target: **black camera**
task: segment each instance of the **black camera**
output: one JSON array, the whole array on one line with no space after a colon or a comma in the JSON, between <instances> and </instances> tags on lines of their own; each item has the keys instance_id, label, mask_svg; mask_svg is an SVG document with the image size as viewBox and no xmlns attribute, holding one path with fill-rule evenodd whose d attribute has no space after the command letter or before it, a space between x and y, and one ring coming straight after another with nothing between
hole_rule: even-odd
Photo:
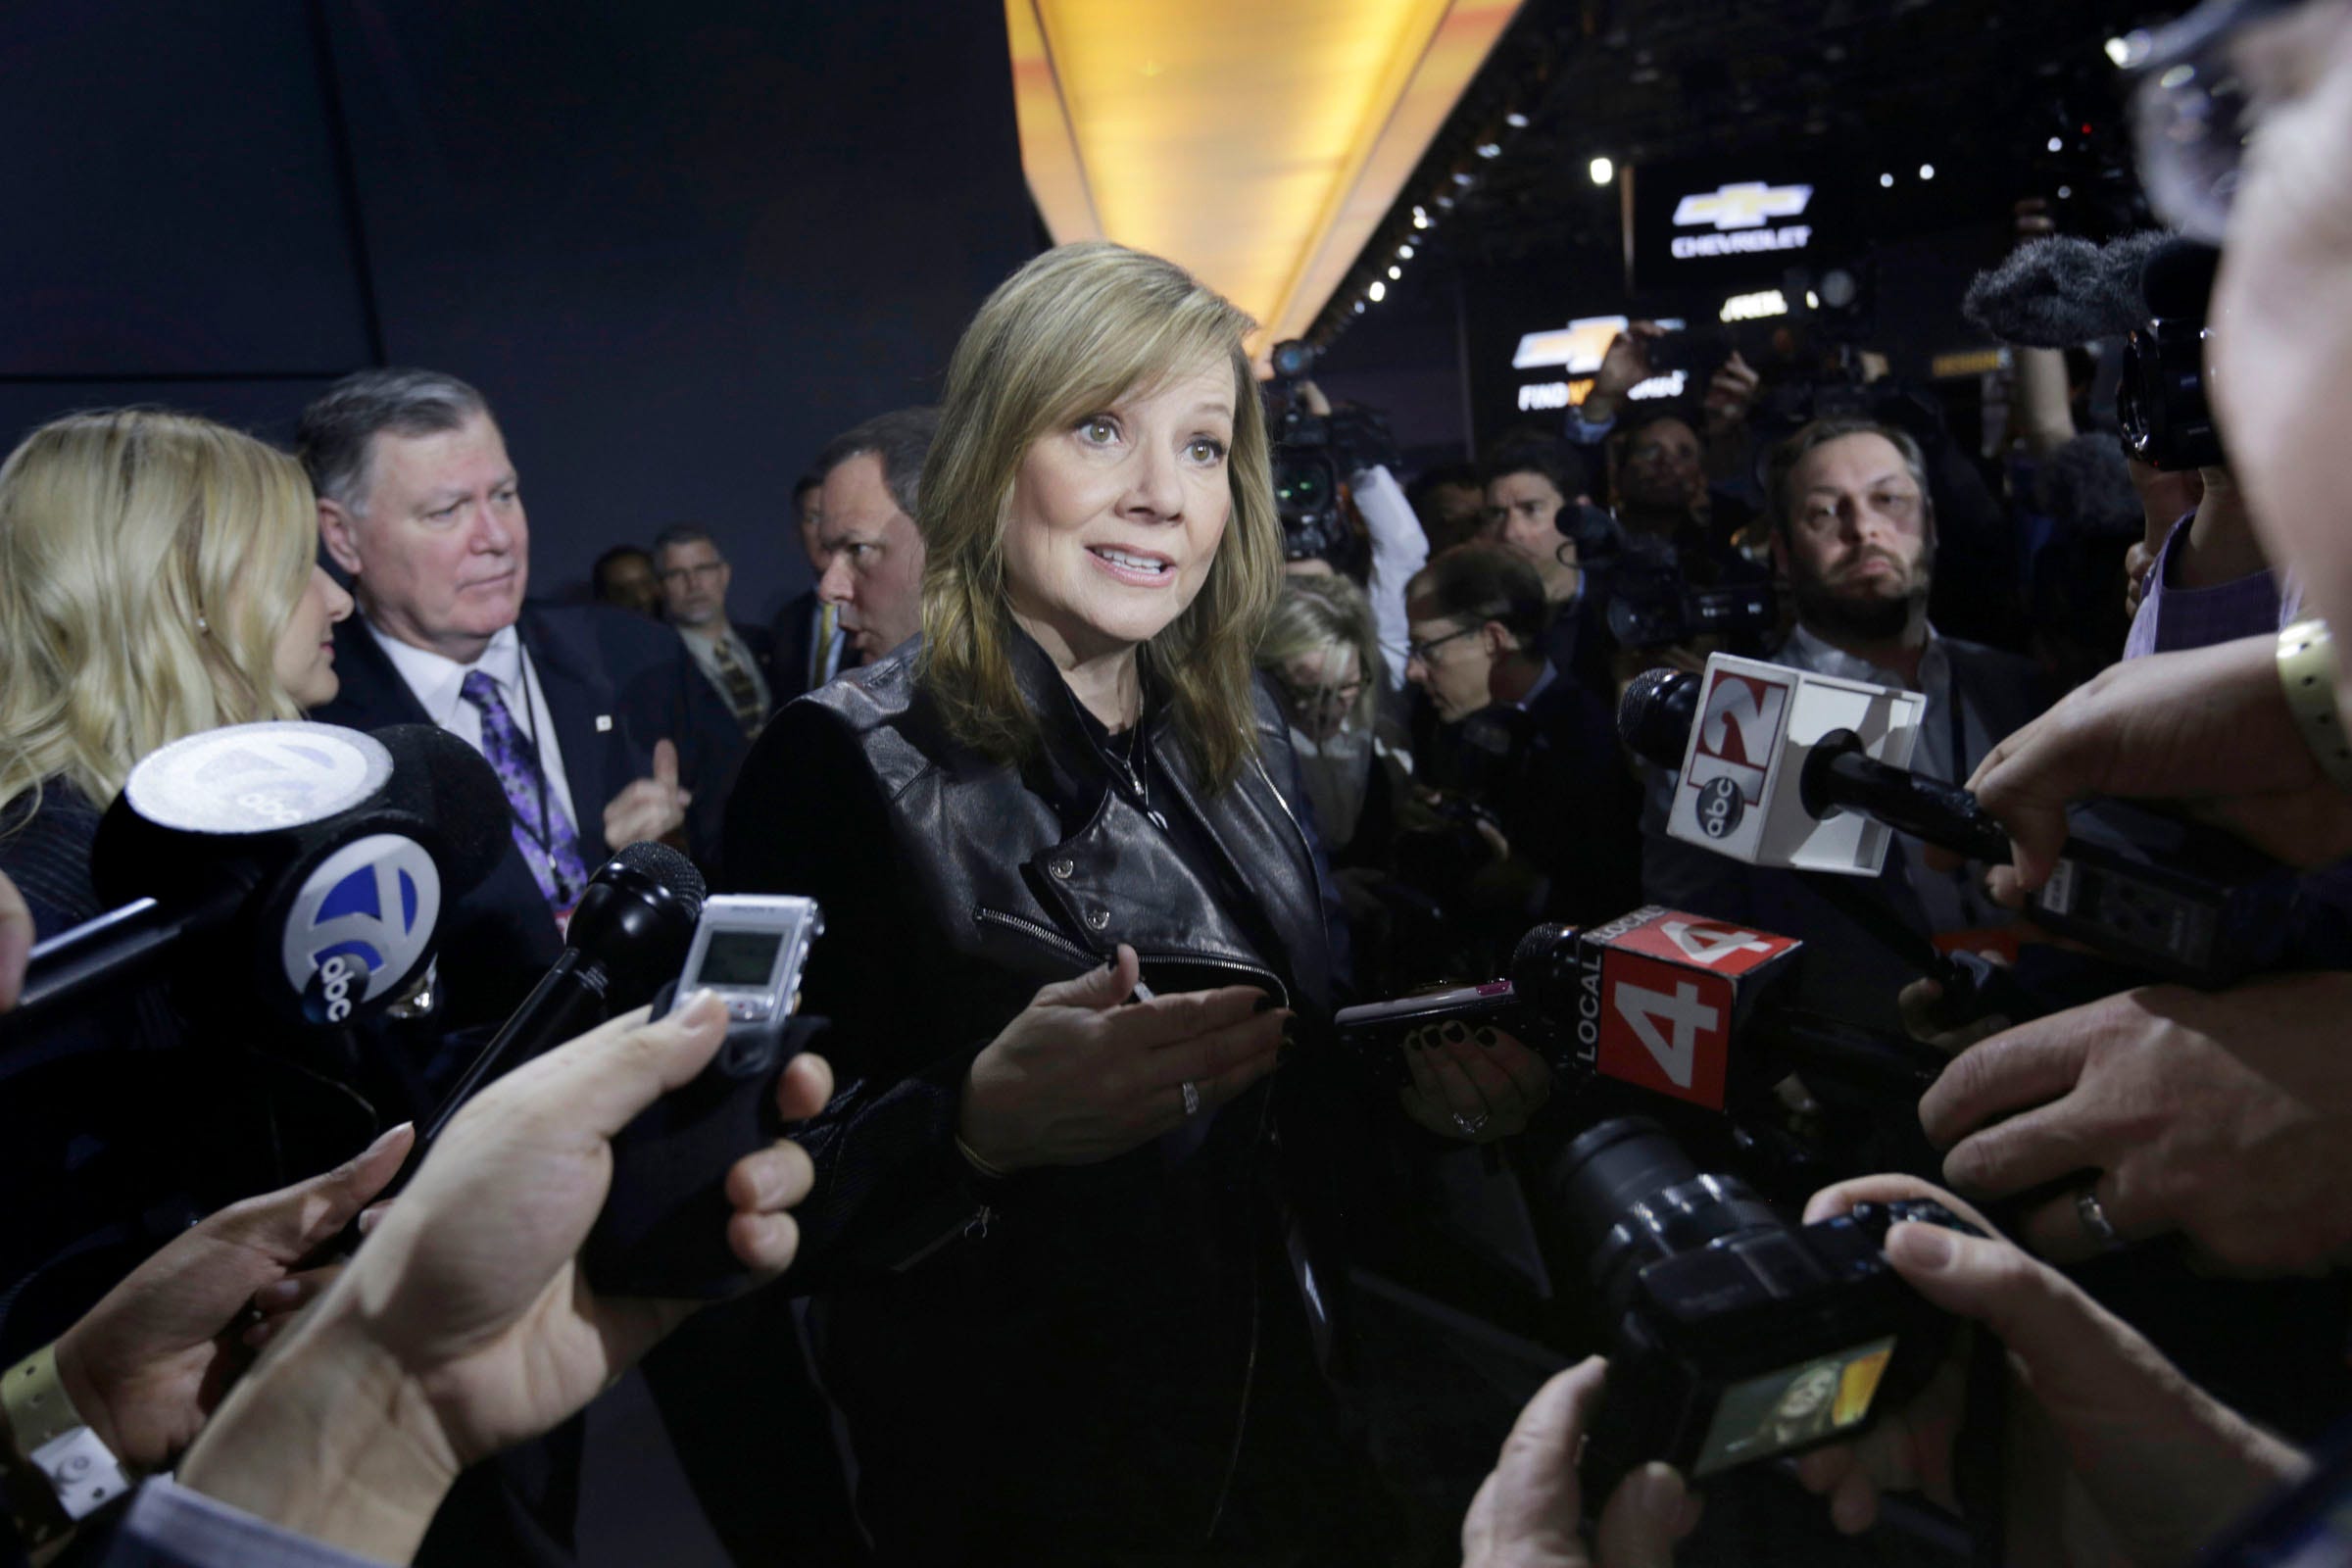
<instances>
[{"instance_id":1,"label":"black camera","mask_svg":"<svg viewBox=\"0 0 2352 1568\"><path fill-rule=\"evenodd\" d=\"M1657 1124L1641 1116L1603 1120L1575 1138L1551 1162L1546 1186L1569 1244L1584 1260L1611 1363L1606 1394L1588 1443L1583 1472L1595 1506L1622 1473L1658 1459L1695 1477L1858 1436L1883 1412L1916 1396L1949 1349L1954 1321L1905 1284L1882 1255L1883 1238L1896 1221L1925 1221L1972 1235L1983 1234L1939 1204L1925 1200L1857 1205L1853 1212L1807 1226L1791 1226L1736 1175L1704 1174Z\"/></svg>"},{"instance_id":2,"label":"black camera","mask_svg":"<svg viewBox=\"0 0 2352 1568\"><path fill-rule=\"evenodd\" d=\"M2219 261L2218 250L2181 239L2157 250L2141 272L2141 290L2150 316L2128 336L2117 394L2117 414L2128 451L2139 460L2169 471L2220 465L2226 461L2203 381L2206 312Z\"/></svg>"},{"instance_id":3,"label":"black camera","mask_svg":"<svg viewBox=\"0 0 2352 1568\"><path fill-rule=\"evenodd\" d=\"M1296 385L1312 370L1315 355L1311 345L1288 339L1271 350L1273 407L1268 411L1273 487L1287 561L1322 559L1344 572L1365 564L1370 550L1361 526L1351 514L1342 488L1347 477L1378 463L1396 467L1393 442L1380 416L1357 408L1336 409L1326 416L1309 412L1295 392Z\"/></svg>"},{"instance_id":4,"label":"black camera","mask_svg":"<svg viewBox=\"0 0 2352 1568\"><path fill-rule=\"evenodd\" d=\"M1779 600L1770 582L1732 583L1696 590L1690 585L1674 542L1655 535L1628 533L1609 513L1590 506L1563 508L1556 520L1561 532L1576 544L1578 565L1592 571L1606 590L1606 616L1611 633L1622 647L1647 649L1685 643L1702 635L1760 636L1778 626Z\"/></svg>"}]
</instances>

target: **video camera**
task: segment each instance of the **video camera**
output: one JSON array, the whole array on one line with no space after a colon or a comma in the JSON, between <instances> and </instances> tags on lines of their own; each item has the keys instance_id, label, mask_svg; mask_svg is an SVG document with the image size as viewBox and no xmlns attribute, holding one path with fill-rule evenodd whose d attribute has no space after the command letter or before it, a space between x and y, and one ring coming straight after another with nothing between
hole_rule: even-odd
<instances>
[{"instance_id":1,"label":"video camera","mask_svg":"<svg viewBox=\"0 0 2352 1568\"><path fill-rule=\"evenodd\" d=\"M2139 277L2148 317L2128 334L2116 408L2128 451L2141 461L2170 471L2219 465L2226 461L2203 381L2206 314L2219 260L2218 250L2178 239L2151 255Z\"/></svg>"},{"instance_id":2,"label":"video camera","mask_svg":"<svg viewBox=\"0 0 2352 1568\"><path fill-rule=\"evenodd\" d=\"M1628 533L1612 514L1594 506L1563 506L1555 520L1562 534L1575 544L1578 566L1592 572L1605 586L1609 630L1621 645L1640 650L1685 643L1703 635L1759 636L1778 625L1778 596L1769 582L1735 583L1697 590L1690 586L1676 545L1660 536Z\"/></svg>"},{"instance_id":3,"label":"video camera","mask_svg":"<svg viewBox=\"0 0 2352 1568\"><path fill-rule=\"evenodd\" d=\"M1362 564L1369 549L1360 523L1351 516L1342 489L1348 476L1374 465L1397 466L1394 443L1382 416L1350 406L1321 416L1308 411L1295 389L1311 372L1316 351L1303 341L1286 340L1272 349L1268 418L1275 498L1287 560L1323 559L1344 572Z\"/></svg>"}]
</instances>

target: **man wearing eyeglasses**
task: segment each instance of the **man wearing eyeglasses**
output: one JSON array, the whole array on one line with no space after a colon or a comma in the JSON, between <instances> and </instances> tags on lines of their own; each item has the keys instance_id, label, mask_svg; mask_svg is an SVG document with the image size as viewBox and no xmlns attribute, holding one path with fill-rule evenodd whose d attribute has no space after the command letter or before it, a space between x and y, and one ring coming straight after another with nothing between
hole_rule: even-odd
<instances>
[{"instance_id":1,"label":"man wearing eyeglasses","mask_svg":"<svg viewBox=\"0 0 2352 1568\"><path fill-rule=\"evenodd\" d=\"M1927 618L1937 537L1922 449L1906 432L1862 420L1826 418L1807 425L1773 450L1767 470L1771 555L1795 604L1797 623L1773 658L1794 668L1920 692L1926 700L1912 769L1941 780L1964 780L1993 746L2046 708L2049 696L2038 670L2026 659L1939 635ZM1804 1003L1855 1022L1899 1028L1894 998L1911 973L1793 873L1755 869L1667 837L1656 789L1645 821L1642 881L1645 900L1803 939L1838 954L1838 964L1809 966ZM1903 849L1875 885L1892 919L1948 945L1984 946L1983 934L2011 921L1964 872L1931 868L1919 841L1898 834Z\"/></svg>"},{"instance_id":2,"label":"man wearing eyeglasses","mask_svg":"<svg viewBox=\"0 0 2352 1568\"><path fill-rule=\"evenodd\" d=\"M765 628L733 626L725 610L732 569L708 532L698 526L680 523L663 529L654 544L655 567L666 620L675 627L694 661L731 711L746 737L755 736L773 710L773 643Z\"/></svg>"}]
</instances>

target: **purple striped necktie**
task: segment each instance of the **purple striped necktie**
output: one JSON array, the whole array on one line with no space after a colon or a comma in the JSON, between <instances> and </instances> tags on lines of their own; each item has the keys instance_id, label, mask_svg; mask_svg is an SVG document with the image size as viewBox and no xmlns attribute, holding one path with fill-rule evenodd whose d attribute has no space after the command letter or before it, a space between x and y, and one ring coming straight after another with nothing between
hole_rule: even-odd
<instances>
[{"instance_id":1,"label":"purple striped necktie","mask_svg":"<svg viewBox=\"0 0 2352 1568\"><path fill-rule=\"evenodd\" d=\"M555 910L568 909L588 883L588 875L573 827L561 802L552 795L534 745L520 734L491 676L477 669L466 674L460 695L482 714L482 751L496 772L513 813L513 837L544 896Z\"/></svg>"}]
</instances>

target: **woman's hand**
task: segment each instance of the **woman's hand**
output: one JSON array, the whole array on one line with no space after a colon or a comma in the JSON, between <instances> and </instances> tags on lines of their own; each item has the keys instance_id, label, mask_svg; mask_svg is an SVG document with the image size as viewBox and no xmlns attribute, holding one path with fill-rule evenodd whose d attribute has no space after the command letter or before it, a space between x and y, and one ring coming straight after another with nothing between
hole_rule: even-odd
<instances>
[{"instance_id":1,"label":"woman's hand","mask_svg":"<svg viewBox=\"0 0 2352 1568\"><path fill-rule=\"evenodd\" d=\"M1409 1033L1401 1046L1413 1083L1399 1094L1405 1115L1424 1128L1446 1138L1485 1144L1522 1132L1550 1093L1551 1073L1544 1060L1511 1035L1487 1026L1474 1031L1457 1020Z\"/></svg>"},{"instance_id":2,"label":"woman's hand","mask_svg":"<svg viewBox=\"0 0 2352 1568\"><path fill-rule=\"evenodd\" d=\"M2232 1518L2304 1468L2301 1456L2188 1382L2140 1335L2093 1301L2065 1277L2000 1238L1983 1216L1955 1198L1916 1178L1889 1175L1855 1179L1817 1193L1806 1208L1807 1223L1847 1211L1858 1201L1931 1198L1987 1233L1976 1239L1929 1224L1899 1223L1886 1234L1886 1256L1900 1276L1936 1305L1988 1329L2007 1349L2012 1376L2010 1549L2073 1560L2166 1565L2183 1562ZM1881 1491L1918 1489L1946 1508L1955 1506L1952 1444L1962 1415L1962 1379L1955 1361L1910 1406L1884 1419L1857 1442L1817 1450L1797 1460L1798 1477L1809 1490L1830 1495L1833 1523L1850 1535L1871 1526Z\"/></svg>"},{"instance_id":3,"label":"woman's hand","mask_svg":"<svg viewBox=\"0 0 2352 1568\"><path fill-rule=\"evenodd\" d=\"M1291 1011L1273 1008L1258 988L1243 986L1166 996L1128 1004L1141 973L1135 951L1122 943L1113 961L1069 981L1050 984L978 1054L966 1078L958 1133L974 1156L997 1170L1096 1163L1139 1147L1237 1096L1273 1068Z\"/></svg>"}]
</instances>

